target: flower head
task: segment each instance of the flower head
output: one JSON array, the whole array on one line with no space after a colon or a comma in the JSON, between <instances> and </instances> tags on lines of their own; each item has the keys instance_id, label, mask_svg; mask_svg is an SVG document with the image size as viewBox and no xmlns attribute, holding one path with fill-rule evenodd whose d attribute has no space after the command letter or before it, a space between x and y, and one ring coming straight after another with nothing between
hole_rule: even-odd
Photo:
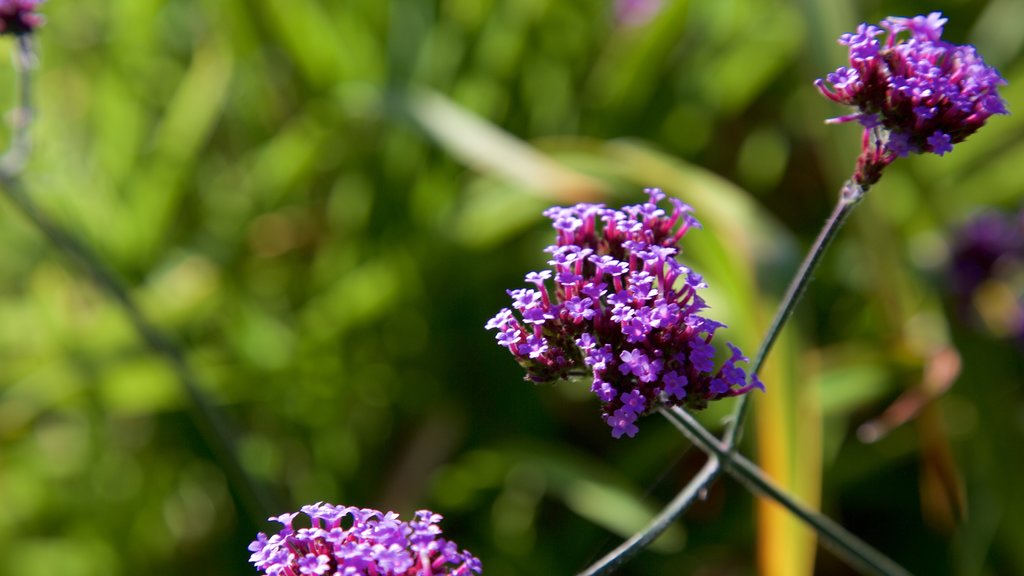
<instances>
[{"instance_id":1,"label":"flower head","mask_svg":"<svg viewBox=\"0 0 1024 576\"><path fill-rule=\"evenodd\" d=\"M29 33L43 24L44 18L34 11L43 0L0 0L0 34L20 35Z\"/></svg>"},{"instance_id":2,"label":"flower head","mask_svg":"<svg viewBox=\"0 0 1024 576\"><path fill-rule=\"evenodd\" d=\"M615 437L636 435L636 418L663 406L705 407L709 401L764 387L754 375L750 377L735 363L746 360L734 346L732 357L716 369L715 350L711 343L717 329L724 326L701 315L706 306L697 291L705 286L702 277L679 262L679 242L689 229L700 226L688 206L673 198L671 214L658 206L665 197L658 189L648 189L649 201L615 210L596 203L552 208L544 213L553 220L557 243L547 248L553 269L530 273L526 279L534 288L511 290L512 308L502 309L485 327L496 330L498 343L507 348L526 370L528 381L547 382L587 373L594 379L591 389L602 403L603 417Z\"/></svg>"},{"instance_id":3,"label":"flower head","mask_svg":"<svg viewBox=\"0 0 1024 576\"><path fill-rule=\"evenodd\" d=\"M465 576L482 573L481 562L467 551L459 551L454 543L440 537L442 531L438 525L442 517L427 510L417 512L414 520L407 523L399 520L396 513L317 503L302 507L302 512L310 519L311 527L294 530L291 522L299 513L283 514L269 519L285 526L278 534L269 537L261 532L249 546L250 562L267 576L332 576L338 574L349 576L423 576L432 575Z\"/></svg>"},{"instance_id":4,"label":"flower head","mask_svg":"<svg viewBox=\"0 0 1024 576\"><path fill-rule=\"evenodd\" d=\"M997 335L1012 337L1024 342L1024 208L1014 214L990 210L973 217L958 232L953 242L949 274L949 287L962 320L972 323L980 319L989 332Z\"/></svg>"},{"instance_id":5,"label":"flower head","mask_svg":"<svg viewBox=\"0 0 1024 576\"><path fill-rule=\"evenodd\" d=\"M880 23L881 28L861 23L856 32L842 35L838 42L848 47L849 63L815 82L820 92L834 102L855 107L858 112L828 120L829 124L856 121L864 127L862 151L854 178L861 185L871 185L880 178L882 169L898 157L914 153L930 152L943 155L976 131L994 114L1008 114L1007 107L998 92L998 87L1007 84L995 69L986 65L973 46L953 44L942 40L943 27L947 20L938 12L911 18L891 17Z\"/></svg>"}]
</instances>

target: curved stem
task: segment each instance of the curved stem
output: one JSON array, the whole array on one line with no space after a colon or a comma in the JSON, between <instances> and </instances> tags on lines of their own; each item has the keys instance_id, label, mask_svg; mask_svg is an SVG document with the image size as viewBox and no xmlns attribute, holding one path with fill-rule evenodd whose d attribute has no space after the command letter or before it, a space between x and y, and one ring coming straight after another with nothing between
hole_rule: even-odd
<instances>
[{"instance_id":1,"label":"curved stem","mask_svg":"<svg viewBox=\"0 0 1024 576\"><path fill-rule=\"evenodd\" d=\"M256 524L263 522L271 510L277 510L268 494L242 467L236 456L233 430L203 393L197 376L187 361L183 349L151 323L135 303L129 290L89 247L42 211L24 189L21 173L31 148L29 133L32 118L31 99L31 71L35 59L28 34L19 35L15 61L19 78L18 104L15 110L10 149L0 158L0 189L13 205L55 246L84 268L97 284L123 311L140 337L151 350L164 358L176 374L186 393L193 419L213 456L224 467L224 472L238 499Z\"/></svg>"},{"instance_id":2,"label":"curved stem","mask_svg":"<svg viewBox=\"0 0 1024 576\"><path fill-rule=\"evenodd\" d=\"M831 242L854 208L866 194L867 189L848 179L840 190L839 198L832 212L788 287L769 329L751 366L751 373L755 375L759 373L770 351L811 280L813 273ZM725 432L724 441L732 451L742 436L743 424L749 406L749 395L743 395L736 404Z\"/></svg>"},{"instance_id":3,"label":"curved stem","mask_svg":"<svg viewBox=\"0 0 1024 576\"><path fill-rule=\"evenodd\" d=\"M717 457L709 454L709 459L684 490L679 493L645 528L580 573L579 576L597 576L611 573L656 539L673 521L697 499L702 498L704 487L720 474L722 470Z\"/></svg>"},{"instance_id":4,"label":"curved stem","mask_svg":"<svg viewBox=\"0 0 1024 576\"><path fill-rule=\"evenodd\" d=\"M662 409L663 415L697 446L712 456L721 459L726 472L742 483L750 490L775 501L816 530L826 544L850 565L863 571L876 574L898 576L910 575L907 571L829 518L805 507L776 485L754 464L741 455L733 453L725 443L719 441L696 421L691 414L680 408L674 407L668 410Z\"/></svg>"}]
</instances>

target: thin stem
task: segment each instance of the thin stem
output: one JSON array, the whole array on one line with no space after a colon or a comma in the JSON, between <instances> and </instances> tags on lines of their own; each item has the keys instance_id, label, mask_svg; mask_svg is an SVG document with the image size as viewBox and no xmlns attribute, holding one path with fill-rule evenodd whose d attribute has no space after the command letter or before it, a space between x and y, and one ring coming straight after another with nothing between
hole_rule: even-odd
<instances>
[{"instance_id":1,"label":"thin stem","mask_svg":"<svg viewBox=\"0 0 1024 576\"><path fill-rule=\"evenodd\" d=\"M12 112L11 122L12 126L11 140L9 148L0 161L0 168L4 173L13 175L20 173L31 150L31 142L29 136L29 130L33 117L33 110L31 106L31 74L35 61L35 57L31 44L31 37L27 34L17 35L17 47L13 54L13 61L16 71L18 86L17 104Z\"/></svg>"},{"instance_id":2,"label":"thin stem","mask_svg":"<svg viewBox=\"0 0 1024 576\"><path fill-rule=\"evenodd\" d=\"M11 202L51 243L84 268L98 285L123 311L142 340L156 353L164 358L175 372L185 391L194 421L215 459L220 462L237 498L255 523L262 523L271 510L277 510L269 496L242 467L236 456L233 431L214 406L210 404L203 393L197 376L188 363L182 349L150 322L133 300L128 289L90 248L39 208L24 189L21 173L31 147L29 132L32 117L31 100L31 71L34 61L29 35L19 35L15 63L19 78L18 104L15 110L10 149L0 158L0 189Z\"/></svg>"},{"instance_id":3,"label":"thin stem","mask_svg":"<svg viewBox=\"0 0 1024 576\"><path fill-rule=\"evenodd\" d=\"M854 208L866 194L867 189L848 179L840 190L839 198L832 212L788 287L771 325L751 366L751 372L754 376L759 373L770 351L811 280L814 272L831 242ZM736 404L725 432L724 440L730 451L734 451L736 445L742 436L743 426L749 403L749 395L743 395Z\"/></svg>"},{"instance_id":4,"label":"thin stem","mask_svg":"<svg viewBox=\"0 0 1024 576\"><path fill-rule=\"evenodd\" d=\"M580 573L579 576L595 576L609 574L613 572L656 539L674 520L696 500L703 498L703 488L721 473L722 468L717 457L709 454L709 459L689 484L642 530Z\"/></svg>"},{"instance_id":5,"label":"thin stem","mask_svg":"<svg viewBox=\"0 0 1024 576\"><path fill-rule=\"evenodd\" d=\"M816 530L823 540L829 546L850 565L860 570L876 574L897 576L910 575L907 571L835 522L828 518L805 507L776 485L755 465L743 456L732 452L727 445L719 441L696 421L691 414L680 408L674 407L668 410L662 408L662 413L687 437L710 456L720 459L726 472L742 483L750 490L775 501Z\"/></svg>"}]
</instances>

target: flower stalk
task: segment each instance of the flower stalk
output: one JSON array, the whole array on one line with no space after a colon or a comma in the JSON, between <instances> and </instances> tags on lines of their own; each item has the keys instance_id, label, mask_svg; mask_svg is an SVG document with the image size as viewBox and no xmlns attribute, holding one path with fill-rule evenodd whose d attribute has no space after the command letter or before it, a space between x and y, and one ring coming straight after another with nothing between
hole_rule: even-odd
<instances>
[{"instance_id":1,"label":"flower stalk","mask_svg":"<svg viewBox=\"0 0 1024 576\"><path fill-rule=\"evenodd\" d=\"M663 415L692 442L702 450L722 461L725 471L752 491L777 502L815 530L832 550L853 567L868 573L890 576L909 576L909 572L829 518L805 507L776 485L753 463L741 455L736 454L699 424L693 416L680 408L662 409Z\"/></svg>"}]
</instances>

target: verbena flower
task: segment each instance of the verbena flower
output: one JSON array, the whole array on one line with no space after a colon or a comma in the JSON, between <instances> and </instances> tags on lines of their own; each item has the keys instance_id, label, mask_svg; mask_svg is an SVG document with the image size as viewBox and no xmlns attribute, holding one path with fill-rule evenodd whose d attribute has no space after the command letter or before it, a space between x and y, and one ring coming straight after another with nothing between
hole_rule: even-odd
<instances>
[{"instance_id":1,"label":"verbena flower","mask_svg":"<svg viewBox=\"0 0 1024 576\"><path fill-rule=\"evenodd\" d=\"M882 169L896 158L913 153L930 152L943 155L980 128L991 115L1009 113L997 87L1007 84L995 69L986 65L973 46L953 44L940 39L947 20L938 11L925 16L887 18L880 23L881 28L862 23L856 32L842 35L838 43L849 47L849 66L843 66L815 83L822 94L834 102L856 107L858 112L828 120L832 123L858 121L864 128L862 149L854 179L861 185L871 185L880 178Z\"/></svg>"},{"instance_id":2,"label":"verbena flower","mask_svg":"<svg viewBox=\"0 0 1024 576\"><path fill-rule=\"evenodd\" d=\"M1014 337L1024 342L1024 243L1024 208L1014 214L991 210L975 216L959 230L954 239L949 271L950 285L960 316L968 321L979 307L988 309L986 326L1000 335Z\"/></svg>"},{"instance_id":3,"label":"verbena flower","mask_svg":"<svg viewBox=\"0 0 1024 576\"><path fill-rule=\"evenodd\" d=\"M268 519L282 524L282 529L271 537L261 532L248 548L252 553L249 561L267 576L431 576L436 575L463 576L482 573L481 562L467 551L459 551L454 543L440 537L442 531L438 525L442 517L427 510L416 511L415 519L407 523L400 520L396 513L319 503L302 507L301 512L310 518L311 527L295 529L292 522L299 513L287 513Z\"/></svg>"},{"instance_id":4,"label":"verbena flower","mask_svg":"<svg viewBox=\"0 0 1024 576\"><path fill-rule=\"evenodd\" d=\"M29 33L43 24L44 18L34 11L43 0L0 0L0 34L20 35Z\"/></svg>"},{"instance_id":5,"label":"verbena flower","mask_svg":"<svg viewBox=\"0 0 1024 576\"><path fill-rule=\"evenodd\" d=\"M514 301L486 324L486 328L497 330L497 342L508 349L526 370L528 381L547 382L588 373L593 377L591 390L602 403L603 415L614 437L635 436L637 418L662 406L705 407L709 401L764 387L754 375L749 379L738 363L748 360L730 343L731 354L717 370L712 342L716 330L724 326L699 314L707 306L697 291L706 286L701 276L679 262L679 241L692 227L700 227L689 206L673 198L671 215L657 206L666 196L658 189L648 189L649 202L614 210L597 203L552 208L545 212L557 233L556 243L545 250L551 254L550 269L528 273L525 279L532 287L507 291Z\"/></svg>"}]
</instances>

